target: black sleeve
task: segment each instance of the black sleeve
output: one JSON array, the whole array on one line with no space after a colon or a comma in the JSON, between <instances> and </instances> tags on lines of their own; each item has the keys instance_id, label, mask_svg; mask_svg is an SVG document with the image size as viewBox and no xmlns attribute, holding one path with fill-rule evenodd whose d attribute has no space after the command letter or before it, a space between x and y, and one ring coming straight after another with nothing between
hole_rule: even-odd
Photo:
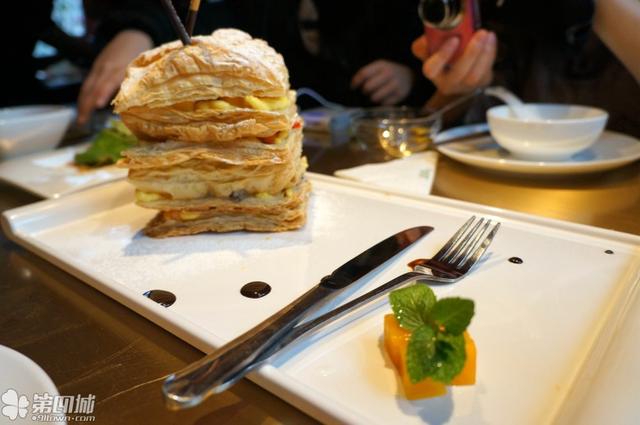
<instances>
[{"instance_id":1,"label":"black sleeve","mask_svg":"<svg viewBox=\"0 0 640 425\"><path fill-rule=\"evenodd\" d=\"M417 12L418 0L316 0L319 13L319 28L325 51L321 52L328 61L334 64L334 69L341 69L345 75L342 82L348 90L352 76L362 67L378 59L384 59L405 65L412 69L414 76L414 81L410 95L403 103L418 105L424 104L434 87L421 74L421 62L411 53L411 44L424 30ZM350 103L366 105L370 103L367 97L358 92L350 92Z\"/></svg>"},{"instance_id":2,"label":"black sleeve","mask_svg":"<svg viewBox=\"0 0 640 425\"><path fill-rule=\"evenodd\" d=\"M369 29L369 39L374 43L372 55L381 58L390 60L408 66L414 72L414 82L410 93L403 103L415 106L421 106L435 90L434 86L422 73L422 62L412 54L411 47L413 41L424 33L424 27L418 15L418 0L399 0L389 1L377 0L373 20L374 24Z\"/></svg>"},{"instance_id":3,"label":"black sleeve","mask_svg":"<svg viewBox=\"0 0 640 425\"><path fill-rule=\"evenodd\" d=\"M98 17L99 23L96 32L95 43L100 48L104 47L115 35L124 30L131 29L139 30L146 33L152 38L154 45L158 45L167 42L176 38L168 18L159 0L131 0L127 1L118 1L108 8L104 15ZM184 8L182 2L175 2L180 16Z\"/></svg>"},{"instance_id":4,"label":"black sleeve","mask_svg":"<svg viewBox=\"0 0 640 425\"><path fill-rule=\"evenodd\" d=\"M104 46L120 31L128 29L135 29L145 32L152 38L154 45L162 44L177 39L176 33L160 0L129 0L127 1L119 1L111 7L99 18L100 22L97 33L96 42L99 46ZM219 0L215 1L202 1L199 10L193 35L206 35L220 28L235 27L247 30L253 29L253 22L248 19L258 20L259 16L254 8L250 7L252 3L265 3L263 9L267 6L264 0L262 2L242 0ZM172 0L180 19L184 21L188 10L189 0Z\"/></svg>"}]
</instances>

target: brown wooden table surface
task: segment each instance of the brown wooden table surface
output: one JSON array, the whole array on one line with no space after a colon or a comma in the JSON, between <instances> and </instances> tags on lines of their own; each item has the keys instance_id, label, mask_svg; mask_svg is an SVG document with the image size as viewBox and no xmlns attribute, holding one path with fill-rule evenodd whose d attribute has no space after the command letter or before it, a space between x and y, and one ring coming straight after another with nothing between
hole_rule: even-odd
<instances>
[{"instance_id":1,"label":"brown wooden table surface","mask_svg":"<svg viewBox=\"0 0 640 425\"><path fill-rule=\"evenodd\" d=\"M51 377L63 395L94 394L96 398L95 422L102 424L299 424L316 423L312 418L246 380L226 392L211 398L194 409L171 413L164 408L160 387L165 376L202 356L201 352L171 334L54 266L7 240L6 235L0 235L0 344L18 350L38 363ZM612 171L590 175L558 178L530 178L491 173L469 167L441 157L439 162L433 190L434 195L457 199L640 235L640 162ZM305 148L312 172L331 173L337 169L384 159L380 152L362 150L350 144L333 147L321 139L309 138ZM0 211L35 202L38 198L0 182Z\"/></svg>"}]
</instances>

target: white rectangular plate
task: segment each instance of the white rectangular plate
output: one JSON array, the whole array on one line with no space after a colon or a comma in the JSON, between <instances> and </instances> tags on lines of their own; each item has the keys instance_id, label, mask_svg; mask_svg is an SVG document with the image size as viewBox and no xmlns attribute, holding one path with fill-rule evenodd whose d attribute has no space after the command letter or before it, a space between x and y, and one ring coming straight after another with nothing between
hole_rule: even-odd
<instances>
[{"instance_id":1,"label":"white rectangular plate","mask_svg":"<svg viewBox=\"0 0 640 425\"><path fill-rule=\"evenodd\" d=\"M357 184L311 174L313 189L307 225L299 231L270 234L237 232L162 239L147 238L139 231L155 212L134 206L132 188L125 182L115 182L60 199L45 201L3 213L3 225L10 237L206 352L242 333L295 298L347 260L391 234L416 225L432 225L436 230L359 283L353 297L406 271L409 260L431 256L472 213L498 218L504 224L490 248L490 255L473 273L458 284L434 288L437 296L460 296L474 299L477 312L469 329L478 346L477 385L452 388L445 397L409 402L399 394L397 378L381 348L383 315L391 311L386 303L352 316L338 325L302 340L249 377L254 381L322 421L376 424L450 423L533 424L572 421L592 377L635 295L640 273L640 237L433 197L424 201L366 189ZM238 291L245 282L263 280L274 288L268 296L258 299L243 298ZM177 303L165 309L141 295L148 289L165 289L177 295ZM515 255L524 261L516 265L507 260Z\"/></svg>"},{"instance_id":2,"label":"white rectangular plate","mask_svg":"<svg viewBox=\"0 0 640 425\"><path fill-rule=\"evenodd\" d=\"M55 198L102 184L116 180L123 179L127 176L127 170L112 165L85 169L74 166L73 161L75 154L88 149L89 143L84 143L79 145L34 154L0 162L0 179L19 187L44 198Z\"/></svg>"}]
</instances>

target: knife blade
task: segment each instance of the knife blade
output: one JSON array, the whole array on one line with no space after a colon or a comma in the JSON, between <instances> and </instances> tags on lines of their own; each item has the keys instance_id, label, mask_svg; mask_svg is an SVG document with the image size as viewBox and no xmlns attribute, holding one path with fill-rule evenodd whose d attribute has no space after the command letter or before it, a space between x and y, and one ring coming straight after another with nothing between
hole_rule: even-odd
<instances>
[{"instance_id":1,"label":"knife blade","mask_svg":"<svg viewBox=\"0 0 640 425\"><path fill-rule=\"evenodd\" d=\"M225 390L229 386L224 384L224 378L235 371L243 368L283 338L287 336L306 314L334 295L343 290L433 230L430 226L418 226L397 233L378 243L347 262L322 279L318 284L279 311L256 326L205 357L168 377L163 384L163 391L167 407L174 410L195 406L211 395Z\"/></svg>"}]
</instances>

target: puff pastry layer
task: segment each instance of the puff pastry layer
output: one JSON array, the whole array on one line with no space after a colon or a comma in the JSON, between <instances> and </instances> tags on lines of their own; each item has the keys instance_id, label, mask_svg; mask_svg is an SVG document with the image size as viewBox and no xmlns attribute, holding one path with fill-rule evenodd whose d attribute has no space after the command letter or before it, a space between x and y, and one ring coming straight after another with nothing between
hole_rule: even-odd
<instances>
[{"instance_id":1,"label":"puff pastry layer","mask_svg":"<svg viewBox=\"0 0 640 425\"><path fill-rule=\"evenodd\" d=\"M162 194L166 198L175 200L194 199L210 196L217 197L229 197L233 192L243 191L249 194L265 192L271 194L279 192L297 182L306 169L306 160L301 157L302 133L300 129L290 131L288 136L277 144L269 145L256 140L242 140L224 144L188 144L180 142L172 142L148 144L126 151L124 159L119 162L120 166L129 168L129 181L140 191Z\"/></svg>"},{"instance_id":2,"label":"puff pastry layer","mask_svg":"<svg viewBox=\"0 0 640 425\"><path fill-rule=\"evenodd\" d=\"M120 114L123 121L138 138L157 140L173 139L192 142L204 142L230 140L248 135L267 136L279 130L291 128L295 114L295 101L291 107L281 111L263 111L247 108L234 109L230 111L216 110L179 110L181 104L225 98L243 98L249 96L257 98L272 98L291 97L288 74L283 58L262 40L252 38L242 31L231 29L216 30L211 36L193 36L193 45L183 46L178 40L140 54L128 67L125 79L113 103L115 112Z\"/></svg>"},{"instance_id":3,"label":"puff pastry layer","mask_svg":"<svg viewBox=\"0 0 640 425\"><path fill-rule=\"evenodd\" d=\"M306 180L294 187L292 193L267 199L249 198L234 205L227 203L200 210L171 210L159 212L147 225L144 229L146 235L158 238L194 234L211 231L216 232L224 232L244 230L266 232L274 232L294 230L303 226L306 220L306 214L310 185Z\"/></svg>"}]
</instances>

